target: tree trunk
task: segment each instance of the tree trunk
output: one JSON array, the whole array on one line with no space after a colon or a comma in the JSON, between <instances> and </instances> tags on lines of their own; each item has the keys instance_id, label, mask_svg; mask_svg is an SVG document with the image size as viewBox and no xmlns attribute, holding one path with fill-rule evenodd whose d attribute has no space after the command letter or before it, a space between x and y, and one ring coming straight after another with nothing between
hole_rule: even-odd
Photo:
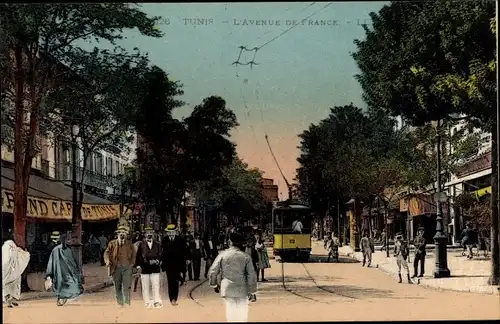
<instances>
[{"instance_id":1,"label":"tree trunk","mask_svg":"<svg viewBox=\"0 0 500 324\"><path fill-rule=\"evenodd\" d=\"M492 267L491 276L488 282L492 285L498 285L500 282L500 252L499 231L498 188L499 185L498 180L498 153L497 149L498 139L497 124L496 117L495 122L492 128L492 148L491 152L492 158L492 171L491 178L492 176L491 214L491 245Z\"/></svg>"},{"instance_id":2,"label":"tree trunk","mask_svg":"<svg viewBox=\"0 0 500 324\"><path fill-rule=\"evenodd\" d=\"M32 159L29 159L30 154L26 150L25 140L29 141L34 139L25 138L25 127L24 94L25 80L22 59L22 47L18 42L14 48L14 56L16 67L14 84L16 85L15 108L14 152L14 206L13 215L14 219L13 230L14 238L17 245L27 251L26 232L27 198L27 194L29 179L29 175ZM27 268L22 275L21 288L22 292L31 291L27 281Z\"/></svg>"}]
</instances>

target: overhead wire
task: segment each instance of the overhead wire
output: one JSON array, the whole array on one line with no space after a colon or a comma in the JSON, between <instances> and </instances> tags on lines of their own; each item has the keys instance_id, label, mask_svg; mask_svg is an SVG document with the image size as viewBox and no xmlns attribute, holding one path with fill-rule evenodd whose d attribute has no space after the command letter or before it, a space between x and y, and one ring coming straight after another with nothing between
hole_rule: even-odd
<instances>
[{"instance_id":1,"label":"overhead wire","mask_svg":"<svg viewBox=\"0 0 500 324\"><path fill-rule=\"evenodd\" d=\"M251 48L243 45L237 46L240 50L238 57L232 64L235 65L250 65L251 70L254 65L260 64L255 62L255 58L259 50L273 42L292 30L293 29L299 26L299 24L294 24L286 29L276 36L262 44L262 45ZM253 52L253 56L251 60L245 63L241 63L239 60L243 52ZM328 7L334 3L330 2L324 6L320 9L314 12L306 17L301 19L300 21L306 20L314 16ZM310 7L315 4L314 2L308 5L304 10Z\"/></svg>"}]
</instances>

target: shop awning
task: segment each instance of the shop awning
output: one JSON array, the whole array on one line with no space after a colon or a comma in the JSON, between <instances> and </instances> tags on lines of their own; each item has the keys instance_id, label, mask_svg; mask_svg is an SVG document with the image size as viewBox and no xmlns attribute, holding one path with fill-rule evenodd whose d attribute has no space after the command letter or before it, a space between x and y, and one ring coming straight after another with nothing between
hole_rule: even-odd
<instances>
[{"instance_id":1,"label":"shop awning","mask_svg":"<svg viewBox=\"0 0 500 324\"><path fill-rule=\"evenodd\" d=\"M52 220L71 221L72 197L72 188L60 182L32 174L30 177L28 191L28 217L43 220ZM84 221L106 221L119 218L120 214L120 205L90 194L84 193L82 209L82 216ZM14 205L14 170L8 167L2 166L1 184L2 210L3 213L12 213Z\"/></svg>"},{"instance_id":2,"label":"shop awning","mask_svg":"<svg viewBox=\"0 0 500 324\"><path fill-rule=\"evenodd\" d=\"M492 186L488 186L488 187L477 190L474 192L477 198L479 198L481 197L492 193Z\"/></svg>"}]
</instances>

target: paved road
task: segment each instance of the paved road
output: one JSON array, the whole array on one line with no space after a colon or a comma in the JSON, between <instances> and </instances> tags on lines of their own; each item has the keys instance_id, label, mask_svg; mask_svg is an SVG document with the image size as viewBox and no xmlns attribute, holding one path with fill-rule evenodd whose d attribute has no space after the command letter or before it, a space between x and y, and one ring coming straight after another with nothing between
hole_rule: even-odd
<instances>
[{"instance_id":1,"label":"paved road","mask_svg":"<svg viewBox=\"0 0 500 324\"><path fill-rule=\"evenodd\" d=\"M286 290L281 283L281 264L273 261L272 268L268 270L268 283L259 284L258 302L251 304L249 321L296 321L377 320L421 320L500 319L500 310L498 296L483 295L426 289L417 285L398 284L395 279L375 269L364 268L358 263L350 263L348 259L344 259L345 263L335 264L322 263L292 264L283 264L286 275ZM192 295L196 302L188 298L188 289L183 289L181 301L177 307L168 305L161 309L144 309L140 294L134 293L133 305L129 308L120 308L114 303L113 289L108 289L100 293L82 296L79 300L64 307L57 307L54 300L43 300L26 302L16 309L4 309L4 323L101 323L134 322L138 323L153 322L202 322L225 321L222 300L205 284L194 291Z\"/></svg>"}]
</instances>

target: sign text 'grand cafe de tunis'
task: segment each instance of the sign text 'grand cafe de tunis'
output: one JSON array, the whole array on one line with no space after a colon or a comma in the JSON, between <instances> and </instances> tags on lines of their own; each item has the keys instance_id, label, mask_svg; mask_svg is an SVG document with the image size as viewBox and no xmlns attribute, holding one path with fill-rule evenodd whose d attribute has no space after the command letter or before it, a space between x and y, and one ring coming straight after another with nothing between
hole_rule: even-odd
<instances>
[{"instance_id":1,"label":"sign text 'grand cafe de tunis'","mask_svg":"<svg viewBox=\"0 0 500 324\"><path fill-rule=\"evenodd\" d=\"M71 231L72 205L72 191L71 187L60 182L50 180L36 175L32 175L29 182L26 221L27 219L27 234L28 245L37 240L46 240L52 231ZM112 233L120 216L120 205L99 197L85 193L83 198L82 209L83 228L84 232L96 235ZM3 234L7 233L13 229L14 191L13 175L9 174L9 168L2 168L1 185L1 193L2 213L1 217Z\"/></svg>"}]
</instances>

